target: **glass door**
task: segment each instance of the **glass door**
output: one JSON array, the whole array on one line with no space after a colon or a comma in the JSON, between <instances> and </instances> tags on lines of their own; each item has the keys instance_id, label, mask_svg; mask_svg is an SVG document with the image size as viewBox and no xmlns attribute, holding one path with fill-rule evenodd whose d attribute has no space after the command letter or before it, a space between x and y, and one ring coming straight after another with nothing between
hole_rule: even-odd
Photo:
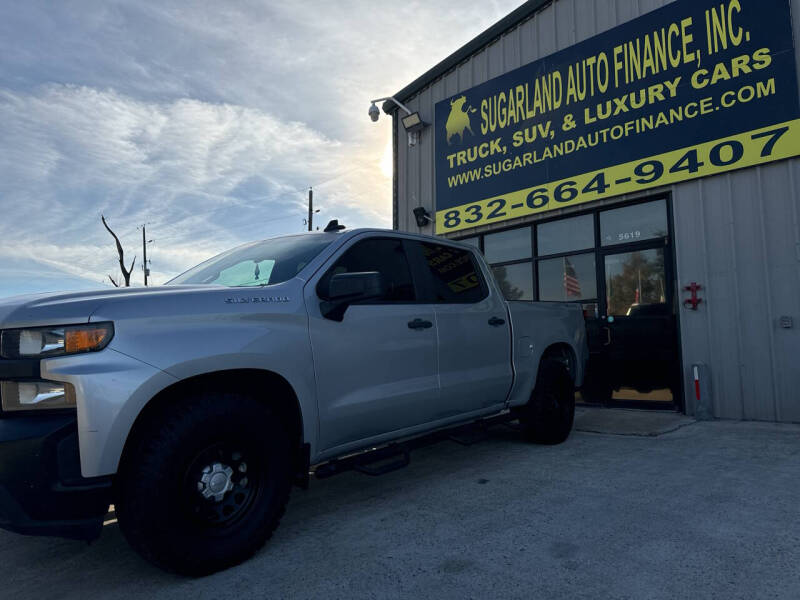
<instances>
[{"instance_id":1,"label":"glass door","mask_svg":"<svg viewBox=\"0 0 800 600\"><path fill-rule=\"evenodd\" d=\"M666 224L666 208L664 200L607 211L600 214L601 247L598 258L599 307L597 319L586 319L591 355L582 397L585 401L603 403L647 402L670 408L679 401L680 385L676 321L670 247Z\"/></svg>"},{"instance_id":2,"label":"glass door","mask_svg":"<svg viewBox=\"0 0 800 600\"><path fill-rule=\"evenodd\" d=\"M682 406L675 292L673 288L672 253L667 198L660 198L611 208L600 208L581 214L539 221L533 227L529 225L464 239L482 249L506 298L510 300L535 300L545 302L575 302L581 305L584 313L590 353L584 385L578 398L584 401L603 404L671 408Z\"/></svg>"}]
</instances>

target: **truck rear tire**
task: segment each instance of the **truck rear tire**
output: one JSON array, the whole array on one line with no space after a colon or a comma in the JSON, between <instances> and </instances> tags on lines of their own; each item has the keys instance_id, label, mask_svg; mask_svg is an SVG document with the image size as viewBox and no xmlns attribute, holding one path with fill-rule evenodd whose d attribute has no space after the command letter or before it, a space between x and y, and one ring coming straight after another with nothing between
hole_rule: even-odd
<instances>
[{"instance_id":1,"label":"truck rear tire","mask_svg":"<svg viewBox=\"0 0 800 600\"><path fill-rule=\"evenodd\" d=\"M240 563L260 549L276 528L287 504L293 475L292 445L284 425L265 404L247 396L231 393L199 392L191 397L170 403L146 423L133 442L135 446L127 451L119 476L116 510L120 528L133 548L156 566L182 574L196 576L205 575Z\"/></svg>"},{"instance_id":2,"label":"truck rear tire","mask_svg":"<svg viewBox=\"0 0 800 600\"><path fill-rule=\"evenodd\" d=\"M552 359L544 359L540 366L536 386L528 403L520 410L519 421L525 436L528 440L536 443L552 445L565 441L569 435L574 421L575 403L574 383L567 369L562 363Z\"/></svg>"}]
</instances>

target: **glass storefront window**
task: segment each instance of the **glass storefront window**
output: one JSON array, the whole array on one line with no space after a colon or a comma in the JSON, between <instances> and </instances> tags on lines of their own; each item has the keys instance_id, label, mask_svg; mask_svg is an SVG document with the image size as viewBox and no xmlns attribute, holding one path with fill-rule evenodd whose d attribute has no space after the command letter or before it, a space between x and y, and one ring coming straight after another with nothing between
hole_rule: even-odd
<instances>
[{"instance_id":1,"label":"glass storefront window","mask_svg":"<svg viewBox=\"0 0 800 600\"><path fill-rule=\"evenodd\" d=\"M524 227L491 234L484 235L484 254L487 261L491 264L506 262L523 259L531 258L532 254L531 241L531 227Z\"/></svg>"},{"instance_id":2,"label":"glass storefront window","mask_svg":"<svg viewBox=\"0 0 800 600\"><path fill-rule=\"evenodd\" d=\"M539 281L539 300L544 301L572 301L597 298L595 262L594 252L538 261Z\"/></svg>"},{"instance_id":3,"label":"glass storefront window","mask_svg":"<svg viewBox=\"0 0 800 600\"><path fill-rule=\"evenodd\" d=\"M465 238L458 240L459 242L473 246L479 249L480 247L480 238L479 236L475 236L473 237Z\"/></svg>"},{"instance_id":4,"label":"glass storefront window","mask_svg":"<svg viewBox=\"0 0 800 600\"><path fill-rule=\"evenodd\" d=\"M516 264L492 267L492 270L504 296L508 300L533 300L533 281L532 266L530 262Z\"/></svg>"},{"instance_id":5,"label":"glass storefront window","mask_svg":"<svg viewBox=\"0 0 800 600\"><path fill-rule=\"evenodd\" d=\"M605 272L608 315L623 316L666 316L669 310L666 296L664 250L660 248L609 255L605 257Z\"/></svg>"},{"instance_id":6,"label":"glass storefront window","mask_svg":"<svg viewBox=\"0 0 800 600\"><path fill-rule=\"evenodd\" d=\"M668 231L666 208L666 201L662 199L657 201L634 205L606 211L600 213L600 222L601 242L603 246L634 242L666 236Z\"/></svg>"},{"instance_id":7,"label":"glass storefront window","mask_svg":"<svg viewBox=\"0 0 800 600\"><path fill-rule=\"evenodd\" d=\"M537 226L537 247L539 256L551 254L556 254L593 248L595 244L594 235L594 222L593 215L589 214L581 216L544 223Z\"/></svg>"}]
</instances>

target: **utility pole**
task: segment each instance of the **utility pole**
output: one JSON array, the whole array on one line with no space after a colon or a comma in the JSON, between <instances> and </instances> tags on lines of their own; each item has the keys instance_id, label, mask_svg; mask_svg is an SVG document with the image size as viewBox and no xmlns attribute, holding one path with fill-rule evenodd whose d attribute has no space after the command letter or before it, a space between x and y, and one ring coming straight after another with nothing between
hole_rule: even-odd
<instances>
[{"instance_id":1,"label":"utility pole","mask_svg":"<svg viewBox=\"0 0 800 600\"><path fill-rule=\"evenodd\" d=\"M144 286L148 286L148 267L146 249L147 244L146 237L146 225L142 224L142 229L143 256L144 285Z\"/></svg>"},{"instance_id":2,"label":"utility pole","mask_svg":"<svg viewBox=\"0 0 800 600\"><path fill-rule=\"evenodd\" d=\"M313 231L313 191L310 186L308 193L308 231Z\"/></svg>"},{"instance_id":3,"label":"utility pole","mask_svg":"<svg viewBox=\"0 0 800 600\"><path fill-rule=\"evenodd\" d=\"M148 278L150 274L149 266L149 262L147 258L147 244L151 243L155 240L148 240L146 237L146 227L147 223L141 225L142 233L143 257L142 265L144 277L144 285L148 287Z\"/></svg>"}]
</instances>

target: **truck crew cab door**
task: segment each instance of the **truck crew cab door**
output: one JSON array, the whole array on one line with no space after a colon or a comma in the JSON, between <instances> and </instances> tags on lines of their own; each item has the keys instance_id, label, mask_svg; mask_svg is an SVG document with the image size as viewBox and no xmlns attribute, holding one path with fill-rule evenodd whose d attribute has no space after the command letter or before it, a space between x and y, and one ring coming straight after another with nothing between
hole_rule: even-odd
<instances>
[{"instance_id":1,"label":"truck crew cab door","mask_svg":"<svg viewBox=\"0 0 800 600\"><path fill-rule=\"evenodd\" d=\"M436 317L432 304L422 304L409 264L404 239L382 234L378 237L358 237L351 241L326 265L320 278L306 286L306 300L315 373L319 416L319 449L322 451L431 421L438 400L437 345ZM318 294L333 274L371 271L380 272L387 290L384 298L348 306L341 321L326 318L320 309L321 299Z\"/></svg>"},{"instance_id":2,"label":"truck crew cab door","mask_svg":"<svg viewBox=\"0 0 800 600\"><path fill-rule=\"evenodd\" d=\"M511 332L506 302L495 287L488 282L478 260L470 250L449 244L411 241L410 246L420 248L421 272L427 276L423 292L434 303L439 337L438 356L440 388L440 398L436 412L436 419L476 412L492 412L502 408L512 384L511 347Z\"/></svg>"}]
</instances>

